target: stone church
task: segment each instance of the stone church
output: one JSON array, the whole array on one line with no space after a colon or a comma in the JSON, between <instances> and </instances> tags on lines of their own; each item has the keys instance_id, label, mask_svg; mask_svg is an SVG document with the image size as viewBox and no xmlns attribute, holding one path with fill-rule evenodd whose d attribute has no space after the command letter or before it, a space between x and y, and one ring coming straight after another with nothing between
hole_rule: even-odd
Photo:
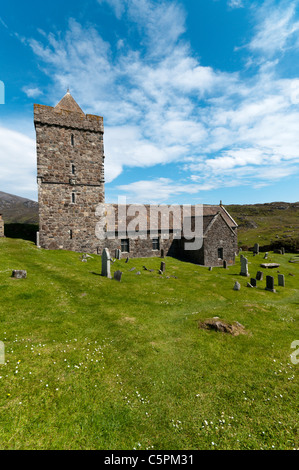
<instances>
[{"instance_id":1,"label":"stone church","mask_svg":"<svg viewBox=\"0 0 299 470\"><path fill-rule=\"evenodd\" d=\"M34 121L36 132L37 154L37 172L39 211L39 246L45 249L62 249L80 252L101 254L104 248L108 248L114 257L115 250L120 250L125 257L157 257L168 255L203 265L212 266L222 265L224 260L233 265L237 248L237 224L222 205L201 205L201 223L200 242L197 249L185 243L193 238L186 238L183 232L184 206L176 206L175 213L170 210L163 215L158 215L155 231L151 231L151 216L154 206L140 206L139 226L132 233L124 228L134 224L134 218L139 212L138 205L134 206L137 212L132 214L132 207L105 203L104 161L105 162L103 137L104 133L103 117L95 115L85 114L68 91L55 107L34 104ZM190 228L195 227L198 214L195 206L191 206L188 221ZM96 227L100 227L105 236L97 236ZM107 221L112 213L114 222L107 227ZM173 206L162 206L169 209ZM195 234L192 242L196 241Z\"/></svg>"}]
</instances>

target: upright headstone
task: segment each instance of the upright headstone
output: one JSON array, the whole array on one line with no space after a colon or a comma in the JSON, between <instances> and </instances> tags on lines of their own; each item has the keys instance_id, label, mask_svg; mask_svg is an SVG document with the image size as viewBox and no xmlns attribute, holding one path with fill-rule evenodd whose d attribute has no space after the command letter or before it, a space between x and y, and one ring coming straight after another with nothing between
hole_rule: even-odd
<instances>
[{"instance_id":1,"label":"upright headstone","mask_svg":"<svg viewBox=\"0 0 299 470\"><path fill-rule=\"evenodd\" d=\"M227 269L227 261L225 260L223 260L223 268L226 269Z\"/></svg>"},{"instance_id":2,"label":"upright headstone","mask_svg":"<svg viewBox=\"0 0 299 470\"><path fill-rule=\"evenodd\" d=\"M109 278L111 278L110 263L111 261L109 249L105 248L102 253L102 276Z\"/></svg>"},{"instance_id":3,"label":"upright headstone","mask_svg":"<svg viewBox=\"0 0 299 470\"><path fill-rule=\"evenodd\" d=\"M285 249L283 246L281 249L282 254L284 255L285 253Z\"/></svg>"},{"instance_id":4,"label":"upright headstone","mask_svg":"<svg viewBox=\"0 0 299 470\"><path fill-rule=\"evenodd\" d=\"M121 251L120 249L116 249L115 252L115 258L118 260L122 259L121 258Z\"/></svg>"},{"instance_id":5,"label":"upright headstone","mask_svg":"<svg viewBox=\"0 0 299 470\"><path fill-rule=\"evenodd\" d=\"M252 286L253 287L257 287L257 280L255 278L251 278L250 283Z\"/></svg>"},{"instance_id":6,"label":"upright headstone","mask_svg":"<svg viewBox=\"0 0 299 470\"><path fill-rule=\"evenodd\" d=\"M247 258L243 257L241 259L241 270L240 275L244 276L249 277L248 268L248 262Z\"/></svg>"},{"instance_id":7,"label":"upright headstone","mask_svg":"<svg viewBox=\"0 0 299 470\"><path fill-rule=\"evenodd\" d=\"M253 253L255 254L259 254L259 244L257 243L254 244Z\"/></svg>"},{"instance_id":8,"label":"upright headstone","mask_svg":"<svg viewBox=\"0 0 299 470\"><path fill-rule=\"evenodd\" d=\"M256 275L256 280L261 281L263 280L263 273L262 271L258 271Z\"/></svg>"},{"instance_id":9,"label":"upright headstone","mask_svg":"<svg viewBox=\"0 0 299 470\"><path fill-rule=\"evenodd\" d=\"M268 252L266 252L264 256L264 259L268 259Z\"/></svg>"},{"instance_id":10,"label":"upright headstone","mask_svg":"<svg viewBox=\"0 0 299 470\"><path fill-rule=\"evenodd\" d=\"M165 253L164 249L161 249L161 258L164 258L165 257Z\"/></svg>"},{"instance_id":11,"label":"upright headstone","mask_svg":"<svg viewBox=\"0 0 299 470\"><path fill-rule=\"evenodd\" d=\"M266 276L266 286L265 290L270 291L274 293L276 292L276 291L274 287L274 277L270 276Z\"/></svg>"},{"instance_id":12,"label":"upright headstone","mask_svg":"<svg viewBox=\"0 0 299 470\"><path fill-rule=\"evenodd\" d=\"M209 271L212 271L213 268L211 267L209 267Z\"/></svg>"},{"instance_id":13,"label":"upright headstone","mask_svg":"<svg viewBox=\"0 0 299 470\"><path fill-rule=\"evenodd\" d=\"M285 278L283 274L278 274L278 285L284 287L285 287Z\"/></svg>"},{"instance_id":14,"label":"upright headstone","mask_svg":"<svg viewBox=\"0 0 299 470\"><path fill-rule=\"evenodd\" d=\"M129 261L129 257L126 258L126 263L130 262Z\"/></svg>"},{"instance_id":15,"label":"upright headstone","mask_svg":"<svg viewBox=\"0 0 299 470\"><path fill-rule=\"evenodd\" d=\"M118 272L117 270L114 274L114 279L118 281L119 283L121 280L122 276L122 272L118 270Z\"/></svg>"},{"instance_id":16,"label":"upright headstone","mask_svg":"<svg viewBox=\"0 0 299 470\"><path fill-rule=\"evenodd\" d=\"M233 290L239 291L241 288L241 286L239 282L235 282L235 284L233 288Z\"/></svg>"},{"instance_id":17,"label":"upright headstone","mask_svg":"<svg viewBox=\"0 0 299 470\"><path fill-rule=\"evenodd\" d=\"M36 232L36 245L39 249L40 247L40 236L39 232Z\"/></svg>"},{"instance_id":18,"label":"upright headstone","mask_svg":"<svg viewBox=\"0 0 299 470\"><path fill-rule=\"evenodd\" d=\"M161 262L160 272L161 271L163 274L165 272L166 266L165 262Z\"/></svg>"}]
</instances>

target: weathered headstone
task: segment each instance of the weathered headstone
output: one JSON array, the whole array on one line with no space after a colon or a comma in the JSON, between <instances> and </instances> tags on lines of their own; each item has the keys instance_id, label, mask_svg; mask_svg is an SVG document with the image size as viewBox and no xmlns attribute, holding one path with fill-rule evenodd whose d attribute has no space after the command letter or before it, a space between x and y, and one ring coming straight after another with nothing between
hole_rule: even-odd
<instances>
[{"instance_id":1,"label":"weathered headstone","mask_svg":"<svg viewBox=\"0 0 299 470\"><path fill-rule=\"evenodd\" d=\"M256 280L261 281L263 280L263 273L262 271L258 271L256 275Z\"/></svg>"},{"instance_id":2,"label":"weathered headstone","mask_svg":"<svg viewBox=\"0 0 299 470\"><path fill-rule=\"evenodd\" d=\"M126 258L126 263L130 262L129 261L129 257Z\"/></svg>"},{"instance_id":3,"label":"weathered headstone","mask_svg":"<svg viewBox=\"0 0 299 470\"><path fill-rule=\"evenodd\" d=\"M118 270L118 272L117 270L114 274L114 279L118 281L119 283L121 280L122 276L122 272Z\"/></svg>"},{"instance_id":4,"label":"weathered headstone","mask_svg":"<svg viewBox=\"0 0 299 470\"><path fill-rule=\"evenodd\" d=\"M263 258L264 259L268 259L268 252L266 252Z\"/></svg>"},{"instance_id":5,"label":"weathered headstone","mask_svg":"<svg viewBox=\"0 0 299 470\"><path fill-rule=\"evenodd\" d=\"M239 291L241 288L241 286L239 282L235 282L235 284L233 288L233 290Z\"/></svg>"},{"instance_id":6,"label":"weathered headstone","mask_svg":"<svg viewBox=\"0 0 299 470\"><path fill-rule=\"evenodd\" d=\"M276 291L274 287L274 277L270 276L266 276L266 286L265 290L270 291L274 293L276 292Z\"/></svg>"},{"instance_id":7,"label":"weathered headstone","mask_svg":"<svg viewBox=\"0 0 299 470\"><path fill-rule=\"evenodd\" d=\"M249 277L248 268L248 262L247 258L243 257L241 259L241 270L240 275L247 277Z\"/></svg>"},{"instance_id":8,"label":"weathered headstone","mask_svg":"<svg viewBox=\"0 0 299 470\"><path fill-rule=\"evenodd\" d=\"M12 275L13 278L20 279L26 279L27 277L27 271L25 270L13 270Z\"/></svg>"},{"instance_id":9,"label":"weathered headstone","mask_svg":"<svg viewBox=\"0 0 299 470\"><path fill-rule=\"evenodd\" d=\"M211 267L209 267L209 271L212 271L213 268Z\"/></svg>"},{"instance_id":10,"label":"weathered headstone","mask_svg":"<svg viewBox=\"0 0 299 470\"><path fill-rule=\"evenodd\" d=\"M120 249L116 249L115 252L115 258L118 260L122 259L121 258L121 251Z\"/></svg>"},{"instance_id":11,"label":"weathered headstone","mask_svg":"<svg viewBox=\"0 0 299 470\"><path fill-rule=\"evenodd\" d=\"M162 272L163 274L165 271L166 267L166 263L165 262L161 262L161 266L160 269Z\"/></svg>"},{"instance_id":12,"label":"weathered headstone","mask_svg":"<svg viewBox=\"0 0 299 470\"><path fill-rule=\"evenodd\" d=\"M36 232L36 245L39 249L40 247L40 236L39 232Z\"/></svg>"},{"instance_id":13,"label":"weathered headstone","mask_svg":"<svg viewBox=\"0 0 299 470\"><path fill-rule=\"evenodd\" d=\"M283 274L278 274L278 285L284 287L285 287L285 278Z\"/></svg>"},{"instance_id":14,"label":"weathered headstone","mask_svg":"<svg viewBox=\"0 0 299 470\"><path fill-rule=\"evenodd\" d=\"M110 264L111 262L110 253L108 249L106 248L105 248L102 253L102 276L109 278L111 278Z\"/></svg>"},{"instance_id":15,"label":"weathered headstone","mask_svg":"<svg viewBox=\"0 0 299 470\"><path fill-rule=\"evenodd\" d=\"M247 286L247 287L251 288L255 287L250 283L248 281Z\"/></svg>"},{"instance_id":16,"label":"weathered headstone","mask_svg":"<svg viewBox=\"0 0 299 470\"><path fill-rule=\"evenodd\" d=\"M132 267L129 271L131 272L135 270L136 268L137 267Z\"/></svg>"},{"instance_id":17,"label":"weathered headstone","mask_svg":"<svg viewBox=\"0 0 299 470\"><path fill-rule=\"evenodd\" d=\"M285 249L283 246L281 249L282 254L284 255L285 253Z\"/></svg>"},{"instance_id":18,"label":"weathered headstone","mask_svg":"<svg viewBox=\"0 0 299 470\"><path fill-rule=\"evenodd\" d=\"M165 257L165 253L164 249L161 249L161 258L164 258Z\"/></svg>"},{"instance_id":19,"label":"weathered headstone","mask_svg":"<svg viewBox=\"0 0 299 470\"><path fill-rule=\"evenodd\" d=\"M226 269L227 269L227 261L225 260L223 260L223 268Z\"/></svg>"},{"instance_id":20,"label":"weathered headstone","mask_svg":"<svg viewBox=\"0 0 299 470\"><path fill-rule=\"evenodd\" d=\"M250 283L252 286L253 287L257 287L257 280L255 278L251 278Z\"/></svg>"},{"instance_id":21,"label":"weathered headstone","mask_svg":"<svg viewBox=\"0 0 299 470\"><path fill-rule=\"evenodd\" d=\"M254 244L253 253L255 254L259 254L259 244L257 243Z\"/></svg>"}]
</instances>

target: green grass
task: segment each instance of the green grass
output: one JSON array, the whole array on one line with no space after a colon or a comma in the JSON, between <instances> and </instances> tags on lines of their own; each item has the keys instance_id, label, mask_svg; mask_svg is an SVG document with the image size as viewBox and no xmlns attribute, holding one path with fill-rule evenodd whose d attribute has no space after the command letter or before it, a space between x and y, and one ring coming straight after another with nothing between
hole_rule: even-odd
<instances>
[{"instance_id":1,"label":"green grass","mask_svg":"<svg viewBox=\"0 0 299 470\"><path fill-rule=\"evenodd\" d=\"M298 366L290 362L291 342L299 339L298 322L299 291L298 287L299 265L288 263L289 255L270 254L269 260L281 263L279 270L286 278L286 288L277 288L276 294L265 291L265 281L259 282L256 289L246 288L247 279L241 277L239 260L227 270L216 268L212 270L166 257L166 276L158 276L161 259L120 260L113 263L112 270L123 270L121 283L101 277L101 258L95 255L84 264L78 253L39 250L31 242L4 238L0 242L0 340L4 342L6 365L0 365L0 449L153 449L157 450L206 449L298 449ZM198 329L198 321L216 316L230 322L237 321L246 327L247 335L234 336ZM255 276L263 257L248 254L250 274ZM29 276L24 280L11 279L12 269L26 269ZM239 292L232 289L236 280L242 284ZM144 264L155 272L143 271ZM277 279L277 269L270 273Z\"/></svg>"}]
</instances>

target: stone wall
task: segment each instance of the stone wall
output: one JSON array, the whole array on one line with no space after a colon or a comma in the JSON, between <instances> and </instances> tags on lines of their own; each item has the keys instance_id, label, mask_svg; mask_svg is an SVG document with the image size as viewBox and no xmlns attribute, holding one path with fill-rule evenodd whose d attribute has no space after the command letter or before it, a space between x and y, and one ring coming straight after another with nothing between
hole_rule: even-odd
<instances>
[{"instance_id":1,"label":"stone wall","mask_svg":"<svg viewBox=\"0 0 299 470\"><path fill-rule=\"evenodd\" d=\"M36 132L37 150L37 169L39 204L39 219L40 247L48 249L62 249L86 252L97 252L97 240L95 236L95 212L98 204L104 202L104 156L103 133L103 118L99 117L60 110L48 106L34 105L34 120Z\"/></svg>"},{"instance_id":2,"label":"stone wall","mask_svg":"<svg viewBox=\"0 0 299 470\"><path fill-rule=\"evenodd\" d=\"M223 266L223 260L226 260L228 264L235 264L235 255L238 249L237 242L237 229L233 229L229 227L220 215L215 221L208 231L206 232L203 246L204 254L204 264L210 266ZM218 249L223 248L223 259L218 258Z\"/></svg>"},{"instance_id":3,"label":"stone wall","mask_svg":"<svg viewBox=\"0 0 299 470\"><path fill-rule=\"evenodd\" d=\"M4 237L4 219L3 221L2 216L0 213L0 237Z\"/></svg>"}]
</instances>

